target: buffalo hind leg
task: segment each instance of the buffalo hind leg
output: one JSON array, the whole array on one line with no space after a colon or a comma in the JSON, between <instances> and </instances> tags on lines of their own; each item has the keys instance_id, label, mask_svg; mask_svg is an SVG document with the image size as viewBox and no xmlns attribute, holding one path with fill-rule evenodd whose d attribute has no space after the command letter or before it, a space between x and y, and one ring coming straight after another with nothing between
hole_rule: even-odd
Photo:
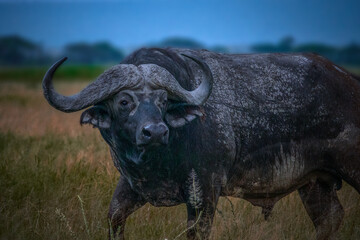
<instances>
[{"instance_id":1,"label":"buffalo hind leg","mask_svg":"<svg viewBox=\"0 0 360 240\"><path fill-rule=\"evenodd\" d=\"M316 231L316 235L318 240L329 239L334 239L337 231L342 221L344 215L344 211L341 205L337 196L335 186L320 182L317 179L317 181L304 186L298 190L301 198L306 210L314 224Z\"/></svg>"},{"instance_id":2,"label":"buffalo hind leg","mask_svg":"<svg viewBox=\"0 0 360 240\"><path fill-rule=\"evenodd\" d=\"M342 178L349 184L356 189L359 194L360 194L360 142L357 142L358 146L355 148L350 149L346 149L345 153L340 157L336 159L336 163L338 164L337 169L339 169L339 172Z\"/></svg>"},{"instance_id":3,"label":"buffalo hind leg","mask_svg":"<svg viewBox=\"0 0 360 240\"><path fill-rule=\"evenodd\" d=\"M329 160L333 162L333 168L337 170L341 177L343 179L357 190L360 195L360 128L352 126L345 129L332 143L332 150L329 155Z\"/></svg>"},{"instance_id":4,"label":"buffalo hind leg","mask_svg":"<svg viewBox=\"0 0 360 240\"><path fill-rule=\"evenodd\" d=\"M132 213L145 204L145 201L136 193L132 190L128 182L122 177L120 177L118 184L112 198L110 205L108 217L109 225L109 239L114 240L124 240L124 233L126 218Z\"/></svg>"}]
</instances>

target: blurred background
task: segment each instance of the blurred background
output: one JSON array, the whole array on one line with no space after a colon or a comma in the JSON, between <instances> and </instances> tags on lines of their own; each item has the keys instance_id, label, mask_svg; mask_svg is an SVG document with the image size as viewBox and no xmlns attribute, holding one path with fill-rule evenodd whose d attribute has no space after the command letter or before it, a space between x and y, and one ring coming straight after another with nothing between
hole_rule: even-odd
<instances>
[{"instance_id":1,"label":"blurred background","mask_svg":"<svg viewBox=\"0 0 360 240\"><path fill-rule=\"evenodd\" d=\"M357 68L360 64L360 2L356 0L339 1L335 0L172 0L42 0L0 0L0 61L2 78L12 78L10 71L5 71L7 67L46 66L63 56L69 56L68 65L98 65L109 65L120 62L126 55L141 47L179 47L196 49L203 48L217 52L228 53L298 52L316 52L358 73ZM75 77L94 77L102 68L85 68L86 71L71 69Z\"/></svg>"},{"instance_id":2,"label":"blurred background","mask_svg":"<svg viewBox=\"0 0 360 240\"><path fill-rule=\"evenodd\" d=\"M48 67L61 57L68 56L69 60L56 72L55 87L61 93L69 95L79 91L108 67L121 61L127 55L140 47L177 47L197 49L202 48L223 53L308 52L318 53L356 74L360 75L360 0L146 0L0 0L0 240L77 239L105 239L108 233L107 213L111 197L120 175L113 165L107 146L96 129L79 124L80 112L66 114L53 109L43 97L41 81ZM252 206L248 201L232 198L220 198L210 240L249 239L263 240L296 239L315 239L315 231L298 195L295 191L277 203L269 220L264 222L260 208ZM168 208L156 208L147 204L128 218L125 233L127 239L186 239L186 209L184 205ZM338 240L360 239L360 195L346 183L338 194L345 211L345 217L339 231Z\"/></svg>"}]
</instances>

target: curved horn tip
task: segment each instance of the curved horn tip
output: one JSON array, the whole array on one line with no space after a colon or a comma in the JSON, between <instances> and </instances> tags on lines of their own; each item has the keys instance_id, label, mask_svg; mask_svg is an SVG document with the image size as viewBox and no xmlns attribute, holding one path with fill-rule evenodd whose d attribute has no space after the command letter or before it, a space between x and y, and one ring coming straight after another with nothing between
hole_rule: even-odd
<instances>
[{"instance_id":1,"label":"curved horn tip","mask_svg":"<svg viewBox=\"0 0 360 240\"><path fill-rule=\"evenodd\" d=\"M63 63L68 59L68 57L64 57L62 58L57 61L50 67L45 75L46 78L46 75L50 72L54 71L55 70Z\"/></svg>"},{"instance_id":2,"label":"curved horn tip","mask_svg":"<svg viewBox=\"0 0 360 240\"><path fill-rule=\"evenodd\" d=\"M60 95L56 93L53 87L52 80L54 74L60 65L68 59L67 57L63 57L56 62L49 68L45 74L43 79L42 82L43 93L45 97L50 104L51 105L60 110L62 110L62 107L60 107L54 102L56 98L56 97L60 96Z\"/></svg>"},{"instance_id":3,"label":"curved horn tip","mask_svg":"<svg viewBox=\"0 0 360 240\"><path fill-rule=\"evenodd\" d=\"M62 58L55 62L50 68L54 67L56 65L62 64L64 62L69 58L67 57L62 57Z\"/></svg>"},{"instance_id":4,"label":"curved horn tip","mask_svg":"<svg viewBox=\"0 0 360 240\"><path fill-rule=\"evenodd\" d=\"M65 62L68 58L69 57L64 57L60 59L53 65L63 64L61 63Z\"/></svg>"},{"instance_id":5,"label":"curved horn tip","mask_svg":"<svg viewBox=\"0 0 360 240\"><path fill-rule=\"evenodd\" d=\"M69 57L64 57L60 59L51 66L46 73L43 79L43 82L47 82L47 81L51 80L52 76L52 75L61 64L65 62L68 58ZM49 75L51 75L51 76L49 79Z\"/></svg>"},{"instance_id":6,"label":"curved horn tip","mask_svg":"<svg viewBox=\"0 0 360 240\"><path fill-rule=\"evenodd\" d=\"M189 55L181 53L182 56L192 59L194 61L199 65L207 70L209 74L210 73L212 76L212 73L209 67L206 63L202 62L201 60L194 56Z\"/></svg>"},{"instance_id":7,"label":"curved horn tip","mask_svg":"<svg viewBox=\"0 0 360 240\"><path fill-rule=\"evenodd\" d=\"M199 65L202 69L206 76L206 79L202 81L200 85L197 89L193 91L193 96L195 96L195 101L197 105L201 105L206 101L210 94L212 90L213 82L213 77L212 72L208 64L197 58L197 57L185 54L182 53L183 56L189 58Z\"/></svg>"}]
</instances>

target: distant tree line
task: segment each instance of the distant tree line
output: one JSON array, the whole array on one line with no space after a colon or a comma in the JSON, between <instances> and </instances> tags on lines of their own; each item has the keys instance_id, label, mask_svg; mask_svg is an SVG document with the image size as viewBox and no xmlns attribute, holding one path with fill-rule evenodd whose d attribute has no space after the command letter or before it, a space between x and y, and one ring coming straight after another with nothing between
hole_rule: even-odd
<instances>
[{"instance_id":1,"label":"distant tree line","mask_svg":"<svg viewBox=\"0 0 360 240\"><path fill-rule=\"evenodd\" d=\"M68 56L74 64L107 64L120 62L125 56L124 51L113 46L109 43L105 42L100 42L92 44L84 42L73 43L66 45L58 55L44 50L41 45L19 36L5 36L0 38L0 65L41 65L50 63L62 56ZM250 46L250 51L258 53L285 52L311 52L319 54L339 64L360 66L360 45L355 43L341 47L337 47L319 43L309 43L296 45L293 37L285 37L275 44L271 43L261 43ZM156 43L151 43L147 45L150 47L172 47L196 49L206 48L212 51L223 53L240 53L232 48L225 46L219 45L208 47L198 41L188 38L176 37L172 37Z\"/></svg>"},{"instance_id":2,"label":"distant tree line","mask_svg":"<svg viewBox=\"0 0 360 240\"><path fill-rule=\"evenodd\" d=\"M106 42L100 42L95 44L81 43L76 43L65 46L64 55L69 57L72 61L76 63L89 64L96 64L107 63L120 62L124 57L124 53L120 50L117 49L110 44Z\"/></svg>"},{"instance_id":3,"label":"distant tree line","mask_svg":"<svg viewBox=\"0 0 360 240\"><path fill-rule=\"evenodd\" d=\"M4 37L0 37L0 65L41 65L53 62L63 56L68 56L73 64L96 64L119 63L124 57L124 53L107 42L102 42L91 44L83 42L77 43L72 43L65 46L60 53L56 54L46 51L38 44L19 36L8 36Z\"/></svg>"},{"instance_id":4,"label":"distant tree line","mask_svg":"<svg viewBox=\"0 0 360 240\"><path fill-rule=\"evenodd\" d=\"M30 41L18 36L8 36L0 38L0 65L20 65L36 63L43 63L47 62L48 58L47 54L43 50L40 46Z\"/></svg>"}]
</instances>

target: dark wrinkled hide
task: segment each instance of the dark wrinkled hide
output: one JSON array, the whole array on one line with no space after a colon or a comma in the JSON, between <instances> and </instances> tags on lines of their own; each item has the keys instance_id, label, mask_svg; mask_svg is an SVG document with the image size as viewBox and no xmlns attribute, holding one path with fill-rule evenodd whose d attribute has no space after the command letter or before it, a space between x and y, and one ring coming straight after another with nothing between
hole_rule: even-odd
<instances>
[{"instance_id":1,"label":"dark wrinkled hide","mask_svg":"<svg viewBox=\"0 0 360 240\"><path fill-rule=\"evenodd\" d=\"M212 91L204 106L190 106L171 99L163 109L155 107L160 95L152 94L150 98L136 93L140 104L132 116L122 115L114 98L98 103L94 109L84 112L82 122L91 123L100 129L102 135L109 145L115 165L122 174L112 201L109 214L114 232L122 238L126 217L147 202L157 206L171 206L186 202L188 210L188 226L192 226L200 212L202 214L197 229L191 228L188 232L189 240L200 236L204 239L208 238L214 213L219 196L232 196L244 198L257 206L263 207L263 214L268 218L274 203L286 195L298 189L308 213L315 225L318 239L327 239L334 236L342 220L343 210L336 195L343 179L360 192L360 83L355 77L322 57L312 54L277 54L231 55L213 53L205 50L155 49L142 49L128 56L122 63L139 66L150 63L164 68L174 76L185 89L195 89L204 77L199 65L182 54L196 57L208 65L214 78ZM139 148L134 139L137 133L141 137L144 118L153 123L165 122L169 130L168 144ZM182 118L187 120L182 125L170 124L171 119ZM100 116L95 123L91 122L94 116Z\"/></svg>"}]
</instances>

